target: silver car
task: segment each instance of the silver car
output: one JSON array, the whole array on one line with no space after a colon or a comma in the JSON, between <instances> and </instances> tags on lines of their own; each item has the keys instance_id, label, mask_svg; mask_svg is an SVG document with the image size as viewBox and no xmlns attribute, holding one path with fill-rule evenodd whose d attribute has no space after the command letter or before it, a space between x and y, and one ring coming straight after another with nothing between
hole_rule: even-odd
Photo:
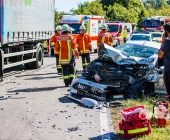
<instances>
[{"instance_id":1,"label":"silver car","mask_svg":"<svg viewBox=\"0 0 170 140\"><path fill-rule=\"evenodd\" d=\"M135 42L125 43L114 48L113 48L105 44L99 48L98 58L90 63L85 71L83 71L82 75L74 80L70 88L70 93L69 97L76 100L80 100L84 97L86 97L101 101L104 99L100 97L113 97L117 94L119 98L122 94L125 98L126 95L131 98L136 98L143 94L147 95L153 93L165 93L165 88L164 88L162 75L163 69L162 64L163 66L162 60L159 60L157 55L161 44L156 42L144 41L133 41Z\"/></svg>"}]
</instances>

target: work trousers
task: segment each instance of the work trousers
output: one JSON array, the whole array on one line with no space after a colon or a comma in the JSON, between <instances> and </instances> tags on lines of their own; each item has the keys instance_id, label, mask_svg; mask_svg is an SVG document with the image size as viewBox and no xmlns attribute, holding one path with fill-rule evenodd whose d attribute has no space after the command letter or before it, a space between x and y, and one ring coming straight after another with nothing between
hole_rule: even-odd
<instances>
[{"instance_id":1,"label":"work trousers","mask_svg":"<svg viewBox=\"0 0 170 140\"><path fill-rule=\"evenodd\" d=\"M123 39L125 44L127 40L127 38L124 38Z\"/></svg>"},{"instance_id":2,"label":"work trousers","mask_svg":"<svg viewBox=\"0 0 170 140\"><path fill-rule=\"evenodd\" d=\"M83 53L85 54L81 54L82 62L82 64L83 70L87 68L87 66L90 62L90 54L88 53Z\"/></svg>"},{"instance_id":3,"label":"work trousers","mask_svg":"<svg viewBox=\"0 0 170 140\"><path fill-rule=\"evenodd\" d=\"M59 55L57 54L55 54L56 60L56 66L58 73L62 73L62 68L60 64L59 66Z\"/></svg>"},{"instance_id":4,"label":"work trousers","mask_svg":"<svg viewBox=\"0 0 170 140\"><path fill-rule=\"evenodd\" d=\"M163 79L164 79L164 83L167 94L170 96L170 72L164 72Z\"/></svg>"},{"instance_id":5,"label":"work trousers","mask_svg":"<svg viewBox=\"0 0 170 140\"><path fill-rule=\"evenodd\" d=\"M75 62L74 57L72 57L72 61L71 59L70 64L66 65L62 65L63 77L63 81L64 79L65 86L67 86L71 85L72 82L75 76L74 62L74 60Z\"/></svg>"}]
</instances>

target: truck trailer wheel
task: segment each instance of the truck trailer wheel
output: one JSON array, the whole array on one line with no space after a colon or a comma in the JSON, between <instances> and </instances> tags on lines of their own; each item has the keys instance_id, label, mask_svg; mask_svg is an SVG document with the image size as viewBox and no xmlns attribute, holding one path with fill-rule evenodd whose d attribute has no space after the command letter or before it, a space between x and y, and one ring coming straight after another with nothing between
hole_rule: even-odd
<instances>
[{"instance_id":1,"label":"truck trailer wheel","mask_svg":"<svg viewBox=\"0 0 170 140\"><path fill-rule=\"evenodd\" d=\"M32 68L36 69L40 68L43 63L43 52L41 47L39 47L37 52L36 55L36 61L34 62L32 62Z\"/></svg>"}]
</instances>

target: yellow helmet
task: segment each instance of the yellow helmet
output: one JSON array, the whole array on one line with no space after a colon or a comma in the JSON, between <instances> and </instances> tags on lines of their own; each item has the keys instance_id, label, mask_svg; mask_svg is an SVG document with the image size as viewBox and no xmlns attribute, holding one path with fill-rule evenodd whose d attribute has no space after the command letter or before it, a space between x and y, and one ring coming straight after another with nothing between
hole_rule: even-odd
<instances>
[{"instance_id":1,"label":"yellow helmet","mask_svg":"<svg viewBox=\"0 0 170 140\"><path fill-rule=\"evenodd\" d=\"M79 29L82 30L86 30L86 27L83 25L81 25Z\"/></svg>"},{"instance_id":2,"label":"yellow helmet","mask_svg":"<svg viewBox=\"0 0 170 140\"><path fill-rule=\"evenodd\" d=\"M56 28L56 32L58 30L62 30L62 26L60 25L59 24Z\"/></svg>"},{"instance_id":3,"label":"yellow helmet","mask_svg":"<svg viewBox=\"0 0 170 140\"><path fill-rule=\"evenodd\" d=\"M62 26L62 32L66 32L64 31L70 32L69 27L69 25L65 24L63 25Z\"/></svg>"},{"instance_id":4,"label":"yellow helmet","mask_svg":"<svg viewBox=\"0 0 170 140\"><path fill-rule=\"evenodd\" d=\"M108 28L109 27L105 24L102 24L101 29L103 30L107 30Z\"/></svg>"}]
</instances>

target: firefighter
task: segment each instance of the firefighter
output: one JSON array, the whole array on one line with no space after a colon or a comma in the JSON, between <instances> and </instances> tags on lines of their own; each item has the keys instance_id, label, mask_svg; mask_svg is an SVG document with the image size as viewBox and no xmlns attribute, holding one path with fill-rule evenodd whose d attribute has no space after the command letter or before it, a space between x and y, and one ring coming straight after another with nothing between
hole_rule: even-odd
<instances>
[{"instance_id":1,"label":"firefighter","mask_svg":"<svg viewBox=\"0 0 170 140\"><path fill-rule=\"evenodd\" d=\"M128 37L127 26L125 26L121 33L121 35L124 41L125 44L126 42Z\"/></svg>"},{"instance_id":2,"label":"firefighter","mask_svg":"<svg viewBox=\"0 0 170 140\"><path fill-rule=\"evenodd\" d=\"M80 29L80 33L76 38L76 45L80 53L82 60L82 64L83 70L85 70L87 66L90 62L90 53L92 49L91 40L90 36L86 33L86 27L83 25L81 25L79 29Z\"/></svg>"},{"instance_id":3,"label":"firefighter","mask_svg":"<svg viewBox=\"0 0 170 140\"><path fill-rule=\"evenodd\" d=\"M113 40L113 39L109 32L107 32L108 26L106 24L102 24L101 29L101 30L98 36L97 41L98 50L99 50L99 46L100 47L102 43L104 43L110 46L112 46Z\"/></svg>"},{"instance_id":4,"label":"firefighter","mask_svg":"<svg viewBox=\"0 0 170 140\"><path fill-rule=\"evenodd\" d=\"M56 27L55 35L53 35L50 41L51 42L51 46L54 46L57 40L57 37L61 35L62 28L60 25ZM62 74L62 68L60 64L59 66L59 55L54 48L54 52L56 59L56 66L58 73L58 74Z\"/></svg>"},{"instance_id":5,"label":"firefighter","mask_svg":"<svg viewBox=\"0 0 170 140\"><path fill-rule=\"evenodd\" d=\"M70 35L70 33L69 26L66 24L65 23L62 27L62 31L61 35L57 37L57 41L55 45L55 50L56 48L57 53L59 53L59 63L62 67L63 71L63 79L66 87L69 87L67 86L71 85L72 81L74 78L75 77L74 72L74 63L75 59L73 54L73 50L76 57L80 56L79 55L78 51L76 47L76 44L74 43L72 35Z\"/></svg>"}]
</instances>

